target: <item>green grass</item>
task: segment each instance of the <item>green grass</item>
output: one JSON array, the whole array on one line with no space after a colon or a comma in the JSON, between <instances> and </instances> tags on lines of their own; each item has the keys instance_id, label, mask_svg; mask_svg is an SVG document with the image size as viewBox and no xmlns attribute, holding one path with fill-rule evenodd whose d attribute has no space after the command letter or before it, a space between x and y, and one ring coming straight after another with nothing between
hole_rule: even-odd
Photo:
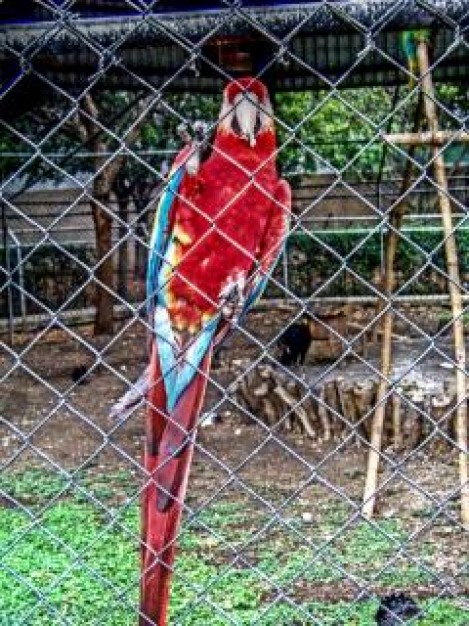
<instances>
[{"instance_id":1,"label":"green grass","mask_svg":"<svg viewBox=\"0 0 469 626\"><path fill-rule=\"evenodd\" d=\"M96 478L91 472L77 476L73 483L37 469L19 474L4 473L0 479L0 489L25 507L0 506L0 626L49 626L55 624L114 626L135 625L138 590L138 506L128 499L137 486L135 477L123 472ZM221 502L187 523L181 540L171 606L172 619L185 626L224 626L230 624L271 626L328 625L372 625L377 602L311 602L305 589L330 583L340 589L344 576L332 563L337 563L363 582L370 581L395 551L395 542L405 539L405 533L396 521L386 520L380 523L383 535L364 523L351 527L325 550L326 559L310 563L316 551L275 525L260 540L245 547L242 560L236 559L234 550L244 545L268 515L233 502ZM469 614L449 600L428 600L420 604L428 609L428 615L418 623L423 626L468 626ZM386 571L380 582L389 586L407 587L411 593L413 585L425 583L426 578L419 569L407 563L399 562ZM321 546L346 519L346 511L337 507L316 527L310 524L297 528L309 533L315 546ZM299 593L297 607L277 598L278 589L291 589L293 584ZM79 486L93 492L105 505L99 508L86 499ZM216 533L208 532L206 525Z\"/></svg>"},{"instance_id":2,"label":"green grass","mask_svg":"<svg viewBox=\"0 0 469 626\"><path fill-rule=\"evenodd\" d=\"M451 312L449 311L443 311L439 314L438 319L438 321L443 324L447 324L453 320L453 316ZM461 317L462 320L465 325L469 325L469 313L464 313Z\"/></svg>"}]
</instances>

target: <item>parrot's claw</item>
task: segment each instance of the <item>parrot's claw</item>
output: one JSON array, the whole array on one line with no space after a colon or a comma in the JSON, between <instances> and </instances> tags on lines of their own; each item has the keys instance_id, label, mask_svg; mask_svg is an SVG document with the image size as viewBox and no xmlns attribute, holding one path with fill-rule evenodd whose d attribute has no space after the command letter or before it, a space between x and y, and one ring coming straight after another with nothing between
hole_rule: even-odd
<instances>
[{"instance_id":1,"label":"parrot's claw","mask_svg":"<svg viewBox=\"0 0 469 626\"><path fill-rule=\"evenodd\" d=\"M208 125L207 123L200 120L196 120L193 125L194 136L196 140L200 143L202 143L206 138L208 130Z\"/></svg>"},{"instance_id":2,"label":"parrot's claw","mask_svg":"<svg viewBox=\"0 0 469 626\"><path fill-rule=\"evenodd\" d=\"M222 317L232 322L232 324L236 324L239 318L240 314L244 307L245 301L244 290L239 280L237 282L228 284L220 293L221 307L221 313Z\"/></svg>"},{"instance_id":3,"label":"parrot's claw","mask_svg":"<svg viewBox=\"0 0 469 626\"><path fill-rule=\"evenodd\" d=\"M184 122L182 122L177 126L176 131L178 135L184 143L188 144L192 142L192 139L190 133L189 133L187 124Z\"/></svg>"}]
</instances>

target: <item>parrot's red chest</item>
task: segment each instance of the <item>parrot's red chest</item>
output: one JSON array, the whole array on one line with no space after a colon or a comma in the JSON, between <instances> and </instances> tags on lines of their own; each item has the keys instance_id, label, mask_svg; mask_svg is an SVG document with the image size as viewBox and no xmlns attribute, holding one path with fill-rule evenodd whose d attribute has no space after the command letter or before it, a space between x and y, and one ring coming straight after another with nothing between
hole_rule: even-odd
<instances>
[{"instance_id":1,"label":"parrot's red chest","mask_svg":"<svg viewBox=\"0 0 469 626\"><path fill-rule=\"evenodd\" d=\"M168 287L171 302L169 309L176 327L194 329L218 307L221 292L227 284L240 276L246 277L253 266L270 212L276 208L273 199L278 181L275 167L263 150L255 151L238 140L233 154L225 145L223 153L218 151L201 166L198 175L186 179L175 207L174 219L177 242L176 265Z\"/></svg>"}]
</instances>

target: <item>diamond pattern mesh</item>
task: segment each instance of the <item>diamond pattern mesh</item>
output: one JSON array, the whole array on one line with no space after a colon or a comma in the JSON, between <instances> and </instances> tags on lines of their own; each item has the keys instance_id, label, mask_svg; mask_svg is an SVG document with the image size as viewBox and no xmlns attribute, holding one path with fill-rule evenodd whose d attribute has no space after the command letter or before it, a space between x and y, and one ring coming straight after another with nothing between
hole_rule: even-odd
<instances>
[{"instance_id":1,"label":"diamond pattern mesh","mask_svg":"<svg viewBox=\"0 0 469 626\"><path fill-rule=\"evenodd\" d=\"M149 478L142 462L146 401L135 385L146 365L149 332L145 278L152 220L175 154L203 127L201 159L212 150L224 85L242 75L254 75L269 88L278 143L275 159L293 194L288 237L263 296L215 354L200 422L173 574L170 624L188 625L403 624L404 593L419 605L421 624L469 624L467 528L469 523L467 459L467 370L465 352L468 295L467 152L468 2L425 2L193 3L188 10L173 2L42 0L0 3L0 155L2 225L0 399L0 622L7 624L134 624L139 616L139 499ZM130 389L138 400L120 421L109 416L112 405ZM388 622L377 622L377 608L389 594L396 594Z\"/></svg>"}]
</instances>

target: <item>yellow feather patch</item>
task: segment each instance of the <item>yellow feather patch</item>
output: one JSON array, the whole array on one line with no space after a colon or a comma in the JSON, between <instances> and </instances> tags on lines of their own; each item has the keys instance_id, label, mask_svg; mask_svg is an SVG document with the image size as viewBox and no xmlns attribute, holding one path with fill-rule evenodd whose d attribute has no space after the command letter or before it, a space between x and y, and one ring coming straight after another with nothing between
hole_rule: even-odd
<instances>
[{"instance_id":1,"label":"yellow feather patch","mask_svg":"<svg viewBox=\"0 0 469 626\"><path fill-rule=\"evenodd\" d=\"M174 323L176 330L180 331L184 331L186 329L187 325L185 321L179 316L178 315L175 319Z\"/></svg>"},{"instance_id":2,"label":"yellow feather patch","mask_svg":"<svg viewBox=\"0 0 469 626\"><path fill-rule=\"evenodd\" d=\"M192 238L184 231L180 225L175 225L174 230L174 238L178 240L182 245L186 246L192 243Z\"/></svg>"},{"instance_id":3,"label":"yellow feather patch","mask_svg":"<svg viewBox=\"0 0 469 626\"><path fill-rule=\"evenodd\" d=\"M210 313L203 313L202 316L202 322L204 325L208 323L211 319L212 318L212 314Z\"/></svg>"}]
</instances>

